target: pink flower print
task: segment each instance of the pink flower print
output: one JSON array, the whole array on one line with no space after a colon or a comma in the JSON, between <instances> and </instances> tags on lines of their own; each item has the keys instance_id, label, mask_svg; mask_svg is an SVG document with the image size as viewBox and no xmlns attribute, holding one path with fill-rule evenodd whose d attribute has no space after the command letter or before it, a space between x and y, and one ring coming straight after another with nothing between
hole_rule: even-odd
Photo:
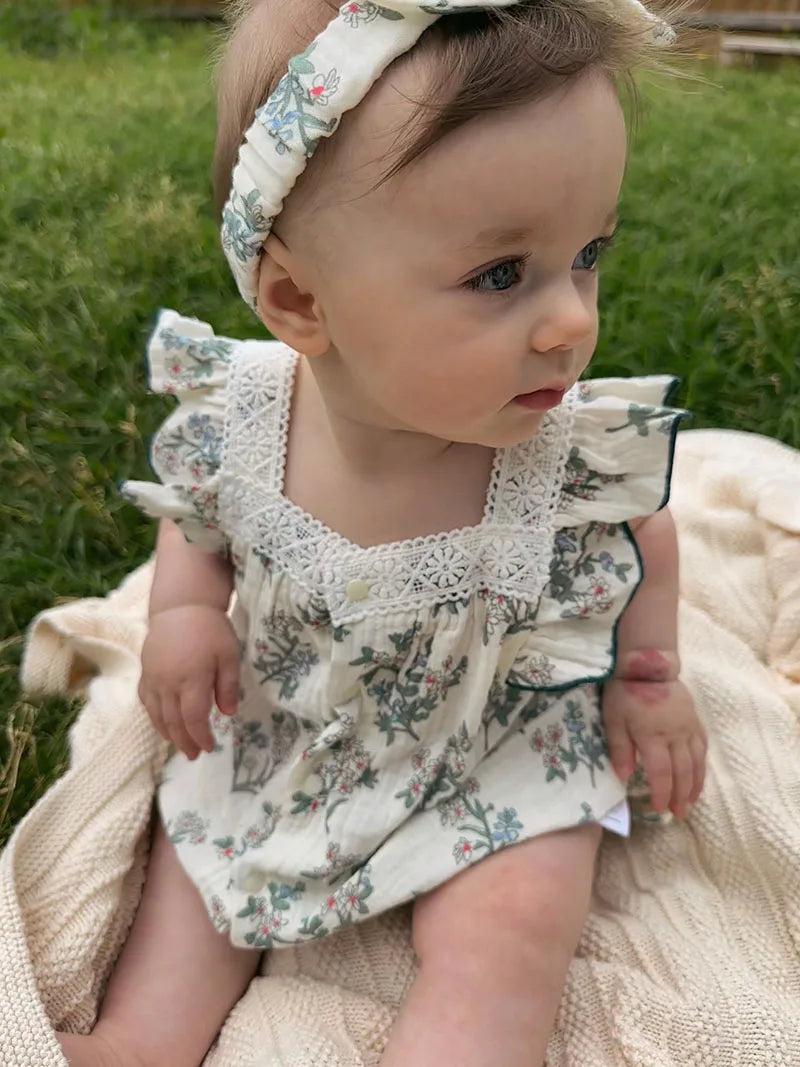
<instances>
[{"instance_id":1,"label":"pink flower print","mask_svg":"<svg viewBox=\"0 0 800 1067\"><path fill-rule=\"evenodd\" d=\"M212 923L219 933L226 933L230 928L231 923L226 913L223 902L219 896L215 895L211 899L211 907L210 916Z\"/></svg>"},{"instance_id":2,"label":"pink flower print","mask_svg":"<svg viewBox=\"0 0 800 1067\"><path fill-rule=\"evenodd\" d=\"M462 836L457 842L453 848L453 855L457 864L464 862L468 863L472 857L475 846Z\"/></svg>"},{"instance_id":3,"label":"pink flower print","mask_svg":"<svg viewBox=\"0 0 800 1067\"><path fill-rule=\"evenodd\" d=\"M430 748L423 749L412 757L412 770L417 771L422 770L425 766L430 756Z\"/></svg>"},{"instance_id":4,"label":"pink flower print","mask_svg":"<svg viewBox=\"0 0 800 1067\"><path fill-rule=\"evenodd\" d=\"M203 820L197 812L187 810L180 813L173 825L168 826L169 839L175 844L181 843L186 839L192 844L203 844L206 840L206 833L209 823Z\"/></svg>"},{"instance_id":5,"label":"pink flower print","mask_svg":"<svg viewBox=\"0 0 800 1067\"><path fill-rule=\"evenodd\" d=\"M608 583L601 579L596 581L592 591L597 598L602 598L608 596L609 588Z\"/></svg>"},{"instance_id":6,"label":"pink flower print","mask_svg":"<svg viewBox=\"0 0 800 1067\"><path fill-rule=\"evenodd\" d=\"M288 921L287 917L273 908L261 922L260 928L260 933L266 937L274 936ZM265 915L266 909L260 907L256 909L256 913L259 917Z\"/></svg>"},{"instance_id":7,"label":"pink flower print","mask_svg":"<svg viewBox=\"0 0 800 1067\"><path fill-rule=\"evenodd\" d=\"M359 899L354 892L351 891L348 895L343 897L340 903L342 910L349 911L354 911L359 910Z\"/></svg>"},{"instance_id":8,"label":"pink flower print","mask_svg":"<svg viewBox=\"0 0 800 1067\"><path fill-rule=\"evenodd\" d=\"M407 789L410 795L413 799L416 799L423 795L425 786L425 780L424 775L416 774L409 781Z\"/></svg>"},{"instance_id":9,"label":"pink flower print","mask_svg":"<svg viewBox=\"0 0 800 1067\"><path fill-rule=\"evenodd\" d=\"M541 753L545 747L545 739L540 729L536 729L533 735L530 743L532 748Z\"/></svg>"},{"instance_id":10,"label":"pink flower print","mask_svg":"<svg viewBox=\"0 0 800 1067\"><path fill-rule=\"evenodd\" d=\"M210 725L214 734L223 737L234 732L238 721L228 716L224 716L215 706L210 713Z\"/></svg>"},{"instance_id":11,"label":"pink flower print","mask_svg":"<svg viewBox=\"0 0 800 1067\"><path fill-rule=\"evenodd\" d=\"M182 368L180 364L175 364L170 367L170 373L176 375L180 374Z\"/></svg>"},{"instance_id":12,"label":"pink flower print","mask_svg":"<svg viewBox=\"0 0 800 1067\"><path fill-rule=\"evenodd\" d=\"M466 816L466 807L461 798L457 795L441 801L437 805L437 809L442 827L443 826L451 825L456 826Z\"/></svg>"},{"instance_id":13,"label":"pink flower print","mask_svg":"<svg viewBox=\"0 0 800 1067\"><path fill-rule=\"evenodd\" d=\"M309 91L309 95L314 103L324 106L328 104L331 97L335 94L339 87L340 82L340 78L335 68L333 68L325 75L317 74Z\"/></svg>"},{"instance_id":14,"label":"pink flower print","mask_svg":"<svg viewBox=\"0 0 800 1067\"><path fill-rule=\"evenodd\" d=\"M366 23L374 20L378 14L378 10L375 4L370 2L352 2L345 5L340 9L340 13L345 22L353 28L358 28L362 23Z\"/></svg>"},{"instance_id":15,"label":"pink flower print","mask_svg":"<svg viewBox=\"0 0 800 1067\"><path fill-rule=\"evenodd\" d=\"M561 742L563 735L563 731L561 727L553 724L548 727L546 733L547 742L549 746L558 746Z\"/></svg>"},{"instance_id":16,"label":"pink flower print","mask_svg":"<svg viewBox=\"0 0 800 1067\"><path fill-rule=\"evenodd\" d=\"M545 766L557 769L561 769L561 758L557 752L554 751L549 753L545 757Z\"/></svg>"}]
</instances>

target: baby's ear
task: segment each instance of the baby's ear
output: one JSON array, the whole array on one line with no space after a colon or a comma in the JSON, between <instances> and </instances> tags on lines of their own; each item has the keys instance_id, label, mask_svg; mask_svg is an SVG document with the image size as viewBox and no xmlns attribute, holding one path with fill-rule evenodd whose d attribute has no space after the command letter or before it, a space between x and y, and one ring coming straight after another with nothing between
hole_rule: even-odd
<instances>
[{"instance_id":1,"label":"baby's ear","mask_svg":"<svg viewBox=\"0 0 800 1067\"><path fill-rule=\"evenodd\" d=\"M306 283L301 265L284 243L275 234L269 234L260 261L257 306L259 317L270 332L292 349L309 357L323 355L332 346L324 316L314 294Z\"/></svg>"}]
</instances>

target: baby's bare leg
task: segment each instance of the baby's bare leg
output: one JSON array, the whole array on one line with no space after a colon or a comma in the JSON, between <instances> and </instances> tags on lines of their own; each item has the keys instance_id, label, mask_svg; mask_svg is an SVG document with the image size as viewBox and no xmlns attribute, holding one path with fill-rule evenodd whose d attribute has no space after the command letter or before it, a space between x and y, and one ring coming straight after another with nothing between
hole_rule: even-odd
<instances>
[{"instance_id":1,"label":"baby's bare leg","mask_svg":"<svg viewBox=\"0 0 800 1067\"><path fill-rule=\"evenodd\" d=\"M198 1067L229 1012L249 984L261 958L258 951L233 947L227 937L217 932L207 915L200 894L187 876L162 828L157 821L145 887L132 929L111 977L96 1026L89 1036L58 1034L68 1062L76 1067Z\"/></svg>"},{"instance_id":2,"label":"baby's bare leg","mask_svg":"<svg viewBox=\"0 0 800 1067\"><path fill-rule=\"evenodd\" d=\"M470 1067L541 1067L563 990L565 976L587 914L600 828L594 824L538 837L508 848L465 871L416 902L414 912L414 948L420 960L420 970L393 1031L380 1067L441 1067L442 1063Z\"/></svg>"}]
</instances>

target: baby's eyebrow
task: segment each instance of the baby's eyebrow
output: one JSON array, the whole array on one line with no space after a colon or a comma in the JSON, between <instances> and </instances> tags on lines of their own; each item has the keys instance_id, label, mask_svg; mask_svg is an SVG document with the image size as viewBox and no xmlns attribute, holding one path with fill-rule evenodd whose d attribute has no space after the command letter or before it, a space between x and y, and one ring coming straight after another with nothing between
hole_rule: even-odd
<instances>
[{"instance_id":1,"label":"baby's eyebrow","mask_svg":"<svg viewBox=\"0 0 800 1067\"><path fill-rule=\"evenodd\" d=\"M460 253L476 249L489 249L511 245L529 241L532 235L532 231L526 228L492 227L480 231L468 244L455 250ZM618 213L615 206L608 214L603 223L602 229L616 226L618 219Z\"/></svg>"},{"instance_id":2,"label":"baby's eyebrow","mask_svg":"<svg viewBox=\"0 0 800 1067\"><path fill-rule=\"evenodd\" d=\"M493 227L481 231L466 245L455 250L459 252L469 251L478 248L492 248L507 245L529 240L531 236L531 231L524 228L511 228Z\"/></svg>"}]
</instances>

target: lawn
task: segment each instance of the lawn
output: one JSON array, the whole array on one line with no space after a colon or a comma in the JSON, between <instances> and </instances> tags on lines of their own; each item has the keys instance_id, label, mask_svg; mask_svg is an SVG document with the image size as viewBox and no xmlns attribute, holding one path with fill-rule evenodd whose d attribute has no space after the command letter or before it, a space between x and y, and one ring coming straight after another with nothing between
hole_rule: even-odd
<instances>
[{"instance_id":1,"label":"lawn","mask_svg":"<svg viewBox=\"0 0 800 1067\"><path fill-rule=\"evenodd\" d=\"M255 320L237 297L220 253L210 202L208 175L213 133L211 53L214 37L209 27L141 29L124 24L84 38L50 59L0 48L4 98L0 123L0 517L3 565L0 577L0 694L7 728L0 732L0 842L66 762L66 732L76 709L56 699L37 706L21 700L16 679L23 634L32 617L59 598L103 594L149 555L154 529L116 494L122 478L148 476L147 441L169 405L161 398L147 398L142 355L145 338L158 306L209 319L221 333L258 335ZM624 195L619 237L603 268L603 335L592 373L673 372L684 379L680 400L695 411L695 426L722 426L768 434L800 448L800 211L800 65L772 71L702 69L703 80L648 83Z\"/></svg>"}]
</instances>

